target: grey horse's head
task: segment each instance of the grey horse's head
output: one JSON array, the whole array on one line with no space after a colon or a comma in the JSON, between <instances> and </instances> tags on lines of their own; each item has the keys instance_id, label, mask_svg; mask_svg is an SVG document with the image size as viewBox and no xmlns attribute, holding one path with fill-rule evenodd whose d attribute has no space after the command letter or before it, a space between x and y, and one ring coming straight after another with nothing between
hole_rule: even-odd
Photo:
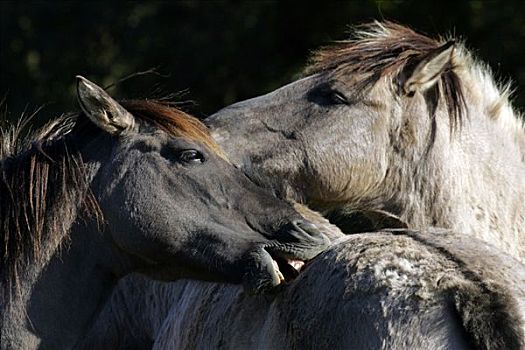
<instances>
[{"instance_id":1,"label":"grey horse's head","mask_svg":"<svg viewBox=\"0 0 525 350\"><path fill-rule=\"evenodd\" d=\"M102 88L79 76L77 88L79 100L83 113L79 118L89 118L92 123L77 123L75 135L82 134L81 154L88 167L94 170L92 189L104 215L105 231L122 255L133 262L133 269L159 279L192 278L245 284L249 290L258 290L277 285L294 274L297 261L310 260L328 245L327 238L295 211L291 205L252 183L244 174L227 160L199 121L171 107L150 101L115 102Z\"/></svg>"},{"instance_id":2,"label":"grey horse's head","mask_svg":"<svg viewBox=\"0 0 525 350\"><path fill-rule=\"evenodd\" d=\"M449 110L443 131L455 126L463 99L456 74L453 69L454 42L442 43L418 34L405 27L390 23L374 23L358 33L356 38L321 50L315 55L305 77L268 94L226 107L206 120L216 140L221 144L232 161L261 182L271 182L271 186L294 199L305 202L315 209L328 212L346 202L356 209L386 207L396 213L397 197L410 182L405 174L416 173L419 162L424 157L434 135L436 110ZM400 182L400 176L406 176L406 184ZM400 169L408 164L413 168Z\"/></svg>"}]
</instances>

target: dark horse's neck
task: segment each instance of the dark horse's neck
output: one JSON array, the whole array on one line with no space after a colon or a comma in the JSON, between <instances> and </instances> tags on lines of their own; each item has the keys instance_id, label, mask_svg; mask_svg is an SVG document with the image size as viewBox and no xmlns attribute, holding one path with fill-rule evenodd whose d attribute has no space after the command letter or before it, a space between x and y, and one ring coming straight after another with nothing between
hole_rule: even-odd
<instances>
[{"instance_id":1,"label":"dark horse's neck","mask_svg":"<svg viewBox=\"0 0 525 350\"><path fill-rule=\"evenodd\" d=\"M129 266L127 261L120 260L118 252L107 235L100 231L96 220L91 218L82 219L77 216L80 212L80 207L85 200L83 192L66 189L60 189L53 179L59 177L54 174L62 172L62 168L48 170L46 188L73 194L63 200L52 195L46 210L47 215L54 214L54 219L46 219L39 251L44 253L16 273L16 281L11 279L3 291L0 306L1 338L0 349L63 349L72 348L86 330L109 294L118 277L122 276ZM57 152L52 153L55 146L51 145L48 149L44 148L42 152L31 158L32 151L12 161L17 165L11 172L8 168L3 176L10 175L9 182L15 186L20 182L27 184L16 179L18 169L25 174L32 158L38 162L46 162L42 157L52 157L49 167L59 166L63 155ZM80 174L86 177L86 183L91 183L98 169L98 162L88 162ZM81 158L91 158L89 149L85 149ZM57 228L65 231L59 235L53 234L52 230ZM31 227L22 232L22 234L33 234ZM20 195L20 201L25 199Z\"/></svg>"},{"instance_id":2,"label":"dark horse's neck","mask_svg":"<svg viewBox=\"0 0 525 350\"><path fill-rule=\"evenodd\" d=\"M7 313L3 314L2 341L2 349L60 349L71 348L87 330L112 289L122 271L116 271L114 266L121 266L124 270L125 263L117 260L111 244L106 241L106 236L93 230L93 225L78 223L73 226L70 235L70 242L54 254L46 267L32 266L23 276L22 287L29 292L21 298L15 298Z\"/></svg>"}]
</instances>

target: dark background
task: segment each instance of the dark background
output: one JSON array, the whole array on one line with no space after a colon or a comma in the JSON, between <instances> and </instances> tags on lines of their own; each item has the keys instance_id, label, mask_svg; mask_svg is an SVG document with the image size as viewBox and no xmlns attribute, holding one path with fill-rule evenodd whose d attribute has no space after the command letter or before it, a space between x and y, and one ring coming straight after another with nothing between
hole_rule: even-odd
<instances>
[{"instance_id":1,"label":"dark background","mask_svg":"<svg viewBox=\"0 0 525 350\"><path fill-rule=\"evenodd\" d=\"M40 120L76 108L74 93L74 75L81 74L104 86L132 73L155 67L166 77L151 75L137 77L117 85L111 92L118 97L155 97L182 90L189 90L181 99L197 102L190 110L201 117L212 113L225 105L270 91L298 77L312 50L333 40L345 38L348 26L376 19L389 19L405 24L432 36L451 33L464 39L477 56L490 64L497 76L503 80L513 79L515 89L515 106L525 107L525 0L507 1L359 1L306 3L297 1L277 2L268 1L248 2L197 2L193 1L171 2L46 2L0 2L0 95L11 119L18 118L23 111L30 112L45 104Z\"/></svg>"}]
</instances>

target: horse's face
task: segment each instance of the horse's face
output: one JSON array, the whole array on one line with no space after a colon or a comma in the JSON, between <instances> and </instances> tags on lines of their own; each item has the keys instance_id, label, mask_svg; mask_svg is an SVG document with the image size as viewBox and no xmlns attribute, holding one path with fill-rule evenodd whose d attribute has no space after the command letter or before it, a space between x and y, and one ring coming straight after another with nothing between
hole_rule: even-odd
<instances>
[{"instance_id":1,"label":"horse's face","mask_svg":"<svg viewBox=\"0 0 525 350\"><path fill-rule=\"evenodd\" d=\"M366 207L376 202L383 202L393 194L400 157L410 157L404 154L409 147L418 148L418 132L428 129L429 118L414 119L413 115L427 115L424 100L424 92L436 82L448 61L451 48L446 46L403 76L402 85L396 85L391 77L385 76L365 84L371 76L363 74L345 75L336 70L315 74L292 83L266 95L238 103L223 109L206 120L214 136L234 163L243 167L248 173L267 177L261 181L267 182L294 198L304 200L318 210L330 209L344 203L351 203L357 207Z\"/></svg>"},{"instance_id":2,"label":"horse's face","mask_svg":"<svg viewBox=\"0 0 525 350\"><path fill-rule=\"evenodd\" d=\"M209 147L209 143L181 136L177 137L131 114L120 105L115 105L100 116L98 105L117 104L100 89L86 80L79 79L79 96L84 111L95 123L108 132L114 127L120 131L98 139L90 144L91 158L99 159L100 167L94 180L93 189L103 212L106 223L106 231L123 254L134 262L137 270L159 279L193 278L246 284L248 288L256 290L281 283L284 275L294 273L286 263L294 265L294 261L311 259L328 245L327 239L311 224L303 220L291 206L256 186L240 171L223 158L218 151ZM273 258L281 265L281 272ZM92 98L98 94L105 97Z\"/></svg>"},{"instance_id":3,"label":"horse's face","mask_svg":"<svg viewBox=\"0 0 525 350\"><path fill-rule=\"evenodd\" d=\"M358 200L363 198L363 191L370 197L385 176L387 165L386 151L389 141L389 124L385 101L379 89L372 89L364 96L354 97L357 93L351 81L331 80L327 75L314 75L292 83L266 95L235 104L220 111L206 121L212 128L212 133L234 163L243 166L247 172L266 175L275 180L274 186L288 192L293 191L292 196L306 199L308 203L325 204L329 202L353 199Z\"/></svg>"}]
</instances>

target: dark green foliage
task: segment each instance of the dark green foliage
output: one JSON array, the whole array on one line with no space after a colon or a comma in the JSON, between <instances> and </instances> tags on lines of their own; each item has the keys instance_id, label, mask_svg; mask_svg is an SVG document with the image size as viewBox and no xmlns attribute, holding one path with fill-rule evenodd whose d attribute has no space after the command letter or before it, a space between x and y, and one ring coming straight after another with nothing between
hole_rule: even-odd
<instances>
[{"instance_id":1,"label":"dark green foliage","mask_svg":"<svg viewBox=\"0 0 525 350\"><path fill-rule=\"evenodd\" d=\"M163 74L169 74L168 79L153 75L138 77L118 85L112 94L136 97L157 97L189 88L190 93L181 98L194 100L199 106L193 109L207 115L230 103L267 92L297 77L304 66L310 51L335 39L344 39L347 26L377 19L395 20L430 35L451 33L467 40L467 46L475 49L479 56L492 66L498 77L513 80L516 88L515 103L519 108L525 105L525 65L523 59L525 48L525 2L517 0L503 2L461 1L447 2L400 1L292 2L86 2L0 2L0 99L7 94L7 105L11 118L17 118L26 107L31 111L44 104L48 104L43 114L51 116L59 111L68 110L74 106L74 75L81 74L106 86L129 74L155 67Z\"/></svg>"}]
</instances>

